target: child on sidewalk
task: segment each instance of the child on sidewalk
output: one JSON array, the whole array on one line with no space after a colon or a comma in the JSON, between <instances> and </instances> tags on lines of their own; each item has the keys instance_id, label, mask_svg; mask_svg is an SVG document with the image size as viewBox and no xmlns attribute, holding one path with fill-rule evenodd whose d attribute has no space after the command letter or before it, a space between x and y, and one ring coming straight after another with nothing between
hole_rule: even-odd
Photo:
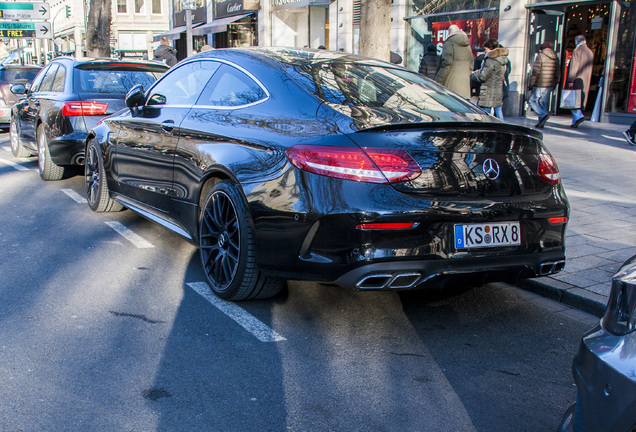
<instances>
[{"instance_id":1,"label":"child on sidewalk","mask_svg":"<svg viewBox=\"0 0 636 432\"><path fill-rule=\"evenodd\" d=\"M632 145L636 146L636 120L627 131L623 132L623 134L628 143Z\"/></svg>"}]
</instances>

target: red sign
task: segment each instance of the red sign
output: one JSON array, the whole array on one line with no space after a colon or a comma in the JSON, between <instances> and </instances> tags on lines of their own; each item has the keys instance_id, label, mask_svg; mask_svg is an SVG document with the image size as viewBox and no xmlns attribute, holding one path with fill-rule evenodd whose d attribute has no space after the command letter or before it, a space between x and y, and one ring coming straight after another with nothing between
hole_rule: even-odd
<instances>
[{"instance_id":1,"label":"red sign","mask_svg":"<svg viewBox=\"0 0 636 432\"><path fill-rule=\"evenodd\" d=\"M636 113L636 49L635 49L632 72L631 77L631 86L629 98L628 108L627 113Z\"/></svg>"},{"instance_id":2,"label":"red sign","mask_svg":"<svg viewBox=\"0 0 636 432\"><path fill-rule=\"evenodd\" d=\"M448 37L448 28L454 24L464 31L468 36L473 53L476 57L476 50L483 47L483 45L489 38L498 38L498 18L483 18L479 19L474 19L457 21L443 22L436 22L432 23L433 35L433 42L437 47L437 52L439 56L442 51L443 44Z\"/></svg>"}]
</instances>

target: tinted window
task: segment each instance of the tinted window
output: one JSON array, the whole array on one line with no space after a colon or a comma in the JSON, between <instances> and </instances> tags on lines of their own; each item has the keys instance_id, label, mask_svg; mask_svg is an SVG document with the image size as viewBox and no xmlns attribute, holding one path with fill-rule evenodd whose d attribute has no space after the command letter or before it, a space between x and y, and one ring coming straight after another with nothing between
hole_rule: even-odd
<instances>
[{"instance_id":1,"label":"tinted window","mask_svg":"<svg viewBox=\"0 0 636 432\"><path fill-rule=\"evenodd\" d=\"M138 70L113 70L77 69L76 67L74 77L74 85L78 92L83 93L118 94L125 94L134 84L140 84L145 88L149 88L162 74L162 72L157 72Z\"/></svg>"},{"instance_id":2,"label":"tinted window","mask_svg":"<svg viewBox=\"0 0 636 432\"><path fill-rule=\"evenodd\" d=\"M38 91L42 92L46 92L50 91L53 80L54 80L55 74L58 68L58 64L54 64L48 69L40 86L39 87Z\"/></svg>"},{"instance_id":3,"label":"tinted window","mask_svg":"<svg viewBox=\"0 0 636 432\"><path fill-rule=\"evenodd\" d=\"M466 102L448 92L440 86L423 78L418 74L403 69L356 63L333 61L289 65L288 72L298 80L300 84L324 102L338 105L357 106L424 113L435 111L472 113L476 111Z\"/></svg>"},{"instance_id":4,"label":"tinted window","mask_svg":"<svg viewBox=\"0 0 636 432\"><path fill-rule=\"evenodd\" d=\"M195 61L183 65L171 70L152 90L148 100L147 104L152 105L164 104L177 105L193 105L210 78L219 67L219 63L211 61Z\"/></svg>"},{"instance_id":5,"label":"tinted window","mask_svg":"<svg viewBox=\"0 0 636 432\"><path fill-rule=\"evenodd\" d=\"M233 67L224 64L214 76L204 93L197 103L198 105L231 106L237 106L249 104L263 99L267 96L264 90L251 78L243 72Z\"/></svg>"},{"instance_id":6,"label":"tinted window","mask_svg":"<svg viewBox=\"0 0 636 432\"><path fill-rule=\"evenodd\" d=\"M62 92L64 89L65 77L66 73L66 69L64 66L60 65L55 76L55 78L52 85L51 91L58 92Z\"/></svg>"},{"instance_id":7,"label":"tinted window","mask_svg":"<svg viewBox=\"0 0 636 432\"><path fill-rule=\"evenodd\" d=\"M0 71L0 80L6 82L13 84L18 83L22 83L31 82L35 77L40 70L41 69L29 68L12 68L10 69L5 69Z\"/></svg>"}]
</instances>

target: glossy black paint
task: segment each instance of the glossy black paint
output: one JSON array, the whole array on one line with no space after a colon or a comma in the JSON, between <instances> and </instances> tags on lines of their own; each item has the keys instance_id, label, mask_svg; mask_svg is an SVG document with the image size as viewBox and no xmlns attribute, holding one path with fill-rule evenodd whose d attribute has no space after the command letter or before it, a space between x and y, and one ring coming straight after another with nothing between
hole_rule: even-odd
<instances>
[{"instance_id":1,"label":"glossy black paint","mask_svg":"<svg viewBox=\"0 0 636 432\"><path fill-rule=\"evenodd\" d=\"M548 185L536 176L540 151L545 153L540 132L499 122L432 82L430 87L453 100L460 111L422 115L381 108L351 110L345 106L325 104L293 75L304 67L299 59L367 63L380 67L396 68L372 59L307 50L296 53L273 49L226 49L203 53L183 61L145 92L147 98L181 66L194 62L214 61L249 74L267 91L267 97L257 102L238 107L217 107L202 103L206 90L195 105L145 105L109 116L89 133L101 143L111 197L197 243L200 207L211 184L224 178L232 181L246 202L254 235L258 268L266 275L290 279L333 281L355 290L358 281L368 275L391 272L421 272L421 282L437 282L449 275L469 273L494 279L538 276L542 263L564 260L565 224L551 224L547 218L569 216L569 206L562 185ZM302 171L291 164L284 152L292 146L303 145L406 149L422 167L423 175L407 183L393 185L365 183L328 177ZM470 251L456 250L452 240L454 223L520 221L523 245ZM370 231L355 229L360 222L417 222L417 227L408 230ZM483 161L492 157L503 167L501 177L493 182L484 176Z\"/></svg>"},{"instance_id":2,"label":"glossy black paint","mask_svg":"<svg viewBox=\"0 0 636 432\"><path fill-rule=\"evenodd\" d=\"M114 59L78 59L70 57L57 57L43 68L34 79L30 88L26 88L21 98L14 106L12 112L12 121L16 122L18 134L22 145L33 154L37 154L38 150L37 132L41 124L47 136L51 159L57 165L65 165L82 164L87 132L97 124L105 115L109 115L125 107L124 98L125 94L111 94L101 92L99 88L95 88L90 91L83 91L79 86L76 69L81 68L88 68L92 65L111 63L130 64L132 68L148 65L157 70L167 70L167 68L154 62L120 62ZM105 114L95 115L83 115L67 117L62 114L62 107L65 101L91 101L107 103L108 108ZM60 72L64 71L64 78L60 82L54 81ZM47 74L52 77L51 82L47 84Z\"/></svg>"}]
</instances>

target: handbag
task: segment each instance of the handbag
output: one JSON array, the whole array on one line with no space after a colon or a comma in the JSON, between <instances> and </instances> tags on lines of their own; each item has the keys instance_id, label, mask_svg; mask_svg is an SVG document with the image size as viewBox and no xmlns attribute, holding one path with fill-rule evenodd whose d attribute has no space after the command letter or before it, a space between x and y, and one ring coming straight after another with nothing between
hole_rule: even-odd
<instances>
[{"instance_id":1,"label":"handbag","mask_svg":"<svg viewBox=\"0 0 636 432\"><path fill-rule=\"evenodd\" d=\"M563 109L568 109L572 110L581 109L581 89L564 89L561 91L560 108Z\"/></svg>"}]
</instances>

